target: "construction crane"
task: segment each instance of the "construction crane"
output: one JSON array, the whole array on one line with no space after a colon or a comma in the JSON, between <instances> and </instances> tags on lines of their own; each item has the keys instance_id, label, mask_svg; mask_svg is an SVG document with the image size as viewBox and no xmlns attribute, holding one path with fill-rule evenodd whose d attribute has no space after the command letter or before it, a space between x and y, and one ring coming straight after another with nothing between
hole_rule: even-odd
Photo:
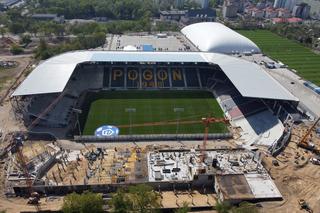
<instances>
[{"instance_id":1,"label":"construction crane","mask_svg":"<svg viewBox=\"0 0 320 213\"><path fill-rule=\"evenodd\" d=\"M316 126L320 120L320 116L310 128L298 144L299 147L309 150L313 152L318 155L319 153L320 155L320 150L319 148L315 146L316 145L312 143L307 141L308 137L308 135L309 137L312 131Z\"/></svg>"},{"instance_id":2,"label":"construction crane","mask_svg":"<svg viewBox=\"0 0 320 213\"><path fill-rule=\"evenodd\" d=\"M17 134L14 134L12 139L13 141L11 150L12 154L15 154L17 159L17 162L24 175L28 189L29 197L28 204L38 205L40 200L40 197L38 193L33 191L33 181L31 176L28 170L28 167L25 156L23 155L23 151L24 135L20 133L15 133Z\"/></svg>"},{"instance_id":3,"label":"construction crane","mask_svg":"<svg viewBox=\"0 0 320 213\"><path fill-rule=\"evenodd\" d=\"M201 162L205 162L204 161L206 157L206 148L208 137L209 127L211 123L222 123L229 124L229 120L225 118L219 118L209 117L205 117L207 118L202 118L202 123L204 124L205 128L204 138L201 150Z\"/></svg>"},{"instance_id":4,"label":"construction crane","mask_svg":"<svg viewBox=\"0 0 320 213\"><path fill-rule=\"evenodd\" d=\"M26 180L26 184L28 188L29 196L28 204L36 205L39 210L39 206L40 197L38 193L33 190L33 181L31 176L28 170L26 159L26 158L23 153L23 145L25 138L23 134L21 133L17 133L12 136L12 138L10 144L5 148L5 152L11 151L11 153L16 155L17 161L18 164L23 173ZM27 128L28 131L32 130L32 128L38 124L41 119L53 109L56 105L64 96L67 91L65 90L56 98L41 112L39 114L36 119L32 121L30 125Z\"/></svg>"}]
</instances>

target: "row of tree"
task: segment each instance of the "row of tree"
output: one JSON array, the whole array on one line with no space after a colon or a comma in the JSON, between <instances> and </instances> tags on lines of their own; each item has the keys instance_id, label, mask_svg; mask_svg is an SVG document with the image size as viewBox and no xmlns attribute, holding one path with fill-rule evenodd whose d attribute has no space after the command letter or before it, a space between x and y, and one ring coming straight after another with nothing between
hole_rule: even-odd
<instances>
[{"instance_id":1,"label":"row of tree","mask_svg":"<svg viewBox=\"0 0 320 213\"><path fill-rule=\"evenodd\" d=\"M118 189L118 191L112 195L110 202L106 203L111 211L117 213L126 213L130 212L137 213L148 213L159 212L160 204L160 195L156 192L150 186L143 184L134 186L130 186L126 189ZM104 211L104 202L101 194L95 194L90 192L86 192L82 194L73 193L68 195L64 198L64 202L62 210L65 213L99 213ZM218 201L215 208L218 213L258 213L258 209L255 205L246 202L242 203L238 206L233 206L225 202L220 202ZM190 211L190 208L188 208L188 203L184 203L183 207L176 210L175 213L186 213Z\"/></svg>"},{"instance_id":2,"label":"row of tree","mask_svg":"<svg viewBox=\"0 0 320 213\"><path fill-rule=\"evenodd\" d=\"M317 42L320 37L320 25L318 24L301 24L297 25L297 24L293 25L288 23L283 24L271 25L269 29L269 30L279 35L287 38L291 40L294 40L308 47L313 47Z\"/></svg>"},{"instance_id":3,"label":"row of tree","mask_svg":"<svg viewBox=\"0 0 320 213\"><path fill-rule=\"evenodd\" d=\"M82 34L75 38L73 38L67 41L65 41L58 45L48 45L45 39L41 39L39 45L35 51L35 56L37 59L44 60L49 58L55 55L65 52L75 50L89 49L99 47L104 45L106 37L105 33L101 32L97 32L89 35L86 35Z\"/></svg>"}]
</instances>

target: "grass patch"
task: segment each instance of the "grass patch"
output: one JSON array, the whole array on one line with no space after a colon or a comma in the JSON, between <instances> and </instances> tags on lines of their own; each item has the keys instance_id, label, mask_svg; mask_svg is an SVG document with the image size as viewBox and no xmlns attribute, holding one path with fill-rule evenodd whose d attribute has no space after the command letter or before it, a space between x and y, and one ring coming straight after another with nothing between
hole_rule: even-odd
<instances>
[{"instance_id":1,"label":"grass patch","mask_svg":"<svg viewBox=\"0 0 320 213\"><path fill-rule=\"evenodd\" d=\"M267 30L239 30L238 32L247 37L257 44L261 49L264 53L277 60L279 60L293 69L297 70L299 75L304 78L320 86L320 55L315 53L310 49L296 42L283 37L277 35Z\"/></svg>"},{"instance_id":2,"label":"grass patch","mask_svg":"<svg viewBox=\"0 0 320 213\"><path fill-rule=\"evenodd\" d=\"M132 128L132 134L175 134L177 126L176 123L178 117L178 113L174 112L174 108L184 108L184 112L180 112L180 118L179 133L204 133L204 125L200 122L201 118L209 115L221 118L223 116L223 112L211 93L202 91L114 91L110 92L98 93L92 102L89 108L87 118L84 127L83 134L88 135L93 135L96 128L102 125L113 125L118 126L120 130L120 134L124 135L129 134L130 118L129 114L125 108L135 108L136 112L132 114L132 124L136 126ZM215 123L210 126L210 133L223 133L228 131L224 123L220 123ZM168 121L173 122L170 124L160 124L154 125L155 122L165 122ZM188 121L200 121L197 123L187 124Z\"/></svg>"}]
</instances>

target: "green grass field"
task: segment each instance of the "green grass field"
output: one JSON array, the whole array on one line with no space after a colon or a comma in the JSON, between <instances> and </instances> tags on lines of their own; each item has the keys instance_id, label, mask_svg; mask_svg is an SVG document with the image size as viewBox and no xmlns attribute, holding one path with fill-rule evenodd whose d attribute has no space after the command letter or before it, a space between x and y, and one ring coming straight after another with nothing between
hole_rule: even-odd
<instances>
[{"instance_id":1,"label":"green grass field","mask_svg":"<svg viewBox=\"0 0 320 213\"><path fill-rule=\"evenodd\" d=\"M128 111L127 113L125 108L135 108L136 112L132 114L132 124L136 127L132 127L132 134L176 134L178 113L174 112L174 108L184 108L184 112L180 112L180 123L178 133L204 133L204 127L202 123L186 124L186 121L201 121L201 118L209 115L221 118L223 117L223 112L211 93L202 91L114 91L101 94L91 103L86 121L84 126L83 135L93 135L96 128L102 125L114 125L120 128L120 134L124 135L129 133L130 120ZM210 126L209 133L223 133L228 131L224 123L215 123ZM162 122L165 121L171 121L171 124L159 124L155 125L154 122Z\"/></svg>"},{"instance_id":2,"label":"green grass field","mask_svg":"<svg viewBox=\"0 0 320 213\"><path fill-rule=\"evenodd\" d=\"M313 52L309 49L296 42L290 40L279 36L269 31L265 30L240 30L238 32L247 37L257 44L265 54L286 64L291 68L297 70L299 75L304 78L320 86L320 55Z\"/></svg>"}]
</instances>

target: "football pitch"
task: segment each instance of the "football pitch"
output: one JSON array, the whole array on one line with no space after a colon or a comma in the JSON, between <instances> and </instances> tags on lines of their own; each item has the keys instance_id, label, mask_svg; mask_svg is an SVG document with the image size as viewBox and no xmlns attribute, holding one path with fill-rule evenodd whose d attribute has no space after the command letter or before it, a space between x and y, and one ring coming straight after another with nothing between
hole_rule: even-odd
<instances>
[{"instance_id":1,"label":"football pitch","mask_svg":"<svg viewBox=\"0 0 320 213\"><path fill-rule=\"evenodd\" d=\"M247 37L257 44L265 54L288 65L291 68L297 70L299 75L304 78L320 86L320 55L313 52L309 49L296 42L290 40L277 35L267 30L239 30L238 32Z\"/></svg>"},{"instance_id":2,"label":"football pitch","mask_svg":"<svg viewBox=\"0 0 320 213\"><path fill-rule=\"evenodd\" d=\"M211 116L219 118L223 118L223 112L211 93L204 91L110 91L108 92L98 93L93 102L91 102L88 112L87 118L84 125L83 135L93 135L95 130L102 125L113 125L119 127L121 135L134 134L174 134L178 131L179 134L197 133L204 133L204 127L200 120L203 117ZM210 125L209 133L223 133L228 132L226 125L222 123L215 123Z\"/></svg>"}]
</instances>

